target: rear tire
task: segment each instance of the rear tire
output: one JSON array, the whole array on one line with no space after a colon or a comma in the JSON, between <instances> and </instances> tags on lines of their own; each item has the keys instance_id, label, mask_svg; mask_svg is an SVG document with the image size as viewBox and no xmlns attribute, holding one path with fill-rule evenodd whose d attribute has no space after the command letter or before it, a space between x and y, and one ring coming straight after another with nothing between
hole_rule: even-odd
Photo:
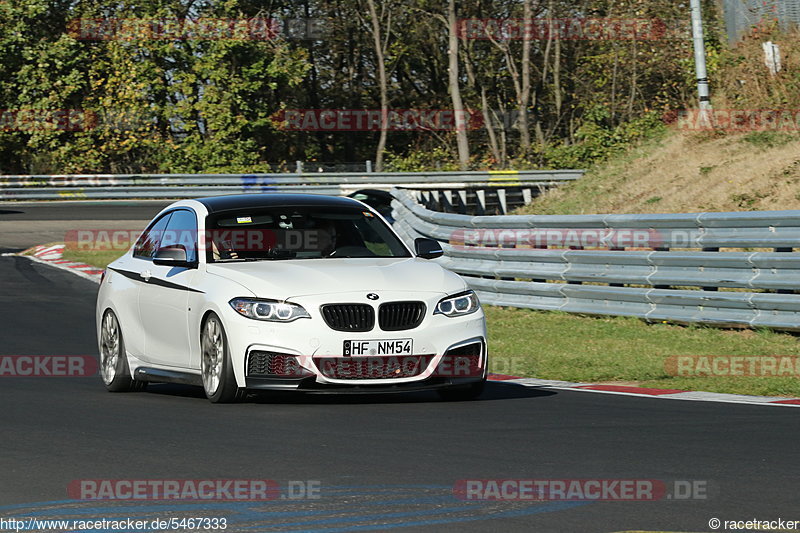
<instances>
[{"instance_id":1,"label":"rear tire","mask_svg":"<svg viewBox=\"0 0 800 533\"><path fill-rule=\"evenodd\" d=\"M229 403L241 401L246 395L245 389L239 388L234 375L227 339L222 323L216 314L210 312L203 324L201 336L201 375L206 396L213 403Z\"/></svg>"},{"instance_id":2,"label":"rear tire","mask_svg":"<svg viewBox=\"0 0 800 533\"><path fill-rule=\"evenodd\" d=\"M476 399L483 393L485 386L486 380L485 380L465 386L447 388L445 389L440 389L437 391L441 399L447 401L467 401Z\"/></svg>"},{"instance_id":3,"label":"rear tire","mask_svg":"<svg viewBox=\"0 0 800 533\"><path fill-rule=\"evenodd\" d=\"M147 387L147 382L136 380L132 378L124 346L123 338L120 326L115 314L112 310L108 308L103 315L101 329L99 346L100 350L100 375L107 390L111 392L123 392L140 391Z\"/></svg>"}]
</instances>

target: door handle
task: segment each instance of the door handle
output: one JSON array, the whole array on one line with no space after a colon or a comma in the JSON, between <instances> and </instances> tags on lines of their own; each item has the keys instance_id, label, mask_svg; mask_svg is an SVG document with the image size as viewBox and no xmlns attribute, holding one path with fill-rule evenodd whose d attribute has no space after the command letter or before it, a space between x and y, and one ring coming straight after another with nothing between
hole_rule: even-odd
<instances>
[{"instance_id":1,"label":"door handle","mask_svg":"<svg viewBox=\"0 0 800 533\"><path fill-rule=\"evenodd\" d=\"M148 270L147 270L140 272L139 276L145 280L143 281L149 281L149 280L151 276L151 272Z\"/></svg>"}]
</instances>

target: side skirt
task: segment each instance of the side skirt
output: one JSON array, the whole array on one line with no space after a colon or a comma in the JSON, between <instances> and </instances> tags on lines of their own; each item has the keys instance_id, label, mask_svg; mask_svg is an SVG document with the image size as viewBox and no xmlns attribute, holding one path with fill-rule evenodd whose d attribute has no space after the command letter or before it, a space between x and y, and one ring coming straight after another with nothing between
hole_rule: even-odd
<instances>
[{"instance_id":1,"label":"side skirt","mask_svg":"<svg viewBox=\"0 0 800 533\"><path fill-rule=\"evenodd\" d=\"M202 386L202 377L198 374L194 374L186 372L175 371L143 367L138 367L135 373L135 379L141 381L161 383L175 383Z\"/></svg>"}]
</instances>

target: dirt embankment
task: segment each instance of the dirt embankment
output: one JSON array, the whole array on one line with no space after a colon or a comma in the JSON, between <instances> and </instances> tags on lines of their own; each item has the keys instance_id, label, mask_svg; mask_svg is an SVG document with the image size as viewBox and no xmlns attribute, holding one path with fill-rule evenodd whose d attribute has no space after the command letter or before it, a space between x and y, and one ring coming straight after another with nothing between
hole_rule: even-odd
<instances>
[{"instance_id":1,"label":"dirt embankment","mask_svg":"<svg viewBox=\"0 0 800 533\"><path fill-rule=\"evenodd\" d=\"M519 213L556 214L622 213L657 213L800 209L800 135L763 132L717 136L712 133L682 133L673 131L610 161L586 174L580 181L551 191L522 209Z\"/></svg>"}]
</instances>

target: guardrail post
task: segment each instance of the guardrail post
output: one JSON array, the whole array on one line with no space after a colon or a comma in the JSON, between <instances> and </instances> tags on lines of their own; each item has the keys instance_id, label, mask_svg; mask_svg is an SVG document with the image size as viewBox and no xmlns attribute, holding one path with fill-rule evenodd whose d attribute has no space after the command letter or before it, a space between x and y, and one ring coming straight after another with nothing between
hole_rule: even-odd
<instances>
[{"instance_id":1,"label":"guardrail post","mask_svg":"<svg viewBox=\"0 0 800 533\"><path fill-rule=\"evenodd\" d=\"M485 191L482 189L478 189L475 191L476 195L476 215L486 215L486 206Z\"/></svg>"},{"instance_id":2,"label":"guardrail post","mask_svg":"<svg viewBox=\"0 0 800 533\"><path fill-rule=\"evenodd\" d=\"M426 190L421 190L420 193L421 202L424 206L426 209L430 209L430 196L428 191Z\"/></svg>"},{"instance_id":3,"label":"guardrail post","mask_svg":"<svg viewBox=\"0 0 800 533\"><path fill-rule=\"evenodd\" d=\"M565 282L569 285L582 285L583 283L582 281L572 280L568 280ZM570 245L569 250L582 250L585 248L581 246L575 247L571 246Z\"/></svg>"},{"instance_id":4,"label":"guardrail post","mask_svg":"<svg viewBox=\"0 0 800 533\"><path fill-rule=\"evenodd\" d=\"M437 211L441 211L441 206L442 204L441 199L441 195L439 190L432 190L431 193L433 200L433 204L435 208Z\"/></svg>"},{"instance_id":5,"label":"guardrail post","mask_svg":"<svg viewBox=\"0 0 800 533\"><path fill-rule=\"evenodd\" d=\"M609 250L612 251L625 251L625 247L613 246L609 246ZM609 286L614 287L624 287L624 283L609 283Z\"/></svg>"},{"instance_id":6,"label":"guardrail post","mask_svg":"<svg viewBox=\"0 0 800 533\"><path fill-rule=\"evenodd\" d=\"M532 193L530 188L523 188L522 191L523 201L525 205L530 204L532 200Z\"/></svg>"},{"instance_id":7,"label":"guardrail post","mask_svg":"<svg viewBox=\"0 0 800 533\"><path fill-rule=\"evenodd\" d=\"M653 249L654 251L663 252L661 251L666 252L670 251L670 247L654 247ZM654 285L653 288L658 289L670 289L671 287L667 285Z\"/></svg>"},{"instance_id":8,"label":"guardrail post","mask_svg":"<svg viewBox=\"0 0 800 533\"><path fill-rule=\"evenodd\" d=\"M505 189L497 189L496 192L502 215L506 215L508 210L507 209L507 204L506 193Z\"/></svg>"},{"instance_id":9,"label":"guardrail post","mask_svg":"<svg viewBox=\"0 0 800 533\"><path fill-rule=\"evenodd\" d=\"M462 214L467 214L467 190L461 189L457 191L460 203L459 208L459 212Z\"/></svg>"},{"instance_id":10,"label":"guardrail post","mask_svg":"<svg viewBox=\"0 0 800 533\"><path fill-rule=\"evenodd\" d=\"M719 287L705 287L705 286L701 288L704 291L714 292L718 292L719 291ZM711 247L707 248L702 248L703 253L704 252L719 252L719 248L717 247Z\"/></svg>"},{"instance_id":11,"label":"guardrail post","mask_svg":"<svg viewBox=\"0 0 800 533\"><path fill-rule=\"evenodd\" d=\"M773 250L777 253L792 253L794 248L789 247L778 247ZM779 289L775 291L778 294L793 294L799 291L788 289Z\"/></svg>"},{"instance_id":12,"label":"guardrail post","mask_svg":"<svg viewBox=\"0 0 800 533\"><path fill-rule=\"evenodd\" d=\"M372 162L371 160L366 160L366 172L369 173L373 173Z\"/></svg>"},{"instance_id":13,"label":"guardrail post","mask_svg":"<svg viewBox=\"0 0 800 533\"><path fill-rule=\"evenodd\" d=\"M451 213L455 211L453 201L453 196L451 190L444 190L443 193L444 198L443 211L446 213Z\"/></svg>"},{"instance_id":14,"label":"guardrail post","mask_svg":"<svg viewBox=\"0 0 800 533\"><path fill-rule=\"evenodd\" d=\"M537 186L538 191L537 193L537 197L542 195L543 194L547 191L547 187L545 185L541 184L540 184L538 185Z\"/></svg>"}]
</instances>

